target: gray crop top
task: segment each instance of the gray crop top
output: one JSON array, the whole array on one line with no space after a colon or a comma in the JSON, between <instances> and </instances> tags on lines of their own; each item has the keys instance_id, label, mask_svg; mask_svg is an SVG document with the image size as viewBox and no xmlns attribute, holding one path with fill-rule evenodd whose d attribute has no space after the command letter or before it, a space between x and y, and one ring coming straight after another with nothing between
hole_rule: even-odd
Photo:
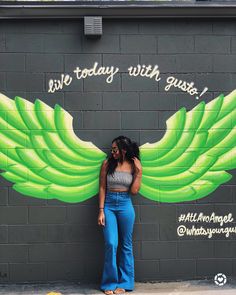
<instances>
[{"instance_id":1,"label":"gray crop top","mask_svg":"<svg viewBox=\"0 0 236 295\"><path fill-rule=\"evenodd\" d=\"M133 176L131 172L121 171L114 171L114 173L113 175L109 174L107 174L107 188L108 190L113 189L125 189L125 190L129 189L130 186L133 180Z\"/></svg>"}]
</instances>

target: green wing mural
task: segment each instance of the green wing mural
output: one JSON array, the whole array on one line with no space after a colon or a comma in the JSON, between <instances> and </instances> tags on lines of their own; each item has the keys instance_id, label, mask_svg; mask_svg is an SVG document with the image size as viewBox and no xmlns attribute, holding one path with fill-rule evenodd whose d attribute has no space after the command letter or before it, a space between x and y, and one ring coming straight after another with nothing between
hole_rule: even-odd
<instances>
[{"instance_id":1,"label":"green wing mural","mask_svg":"<svg viewBox=\"0 0 236 295\"><path fill-rule=\"evenodd\" d=\"M14 183L13 189L25 195L39 198L54 199L58 199L62 201L74 203L83 201L97 194L98 190L100 168L102 161L106 158L106 154L91 143L80 140L74 133L72 123L73 119L71 115L65 111L58 105L53 109L41 101L37 99L34 104L20 97L16 97L12 100L1 94L0 97L0 169L5 170L1 175L8 180Z\"/></svg>"},{"instance_id":2,"label":"green wing mural","mask_svg":"<svg viewBox=\"0 0 236 295\"><path fill-rule=\"evenodd\" d=\"M70 203L80 202L90 198L97 194L99 190L99 175L101 164L106 157L105 153L90 142L83 141L76 136L73 130L73 117L57 104L53 109L38 99L33 103L17 96L13 100L0 93L0 169L4 171L0 174L9 181L13 182L13 189L25 195L39 198L56 199ZM201 102L192 110L188 112L183 107L167 120L167 130L163 138L158 142L152 144L148 143L140 146L140 155L143 168L143 174L140 192L144 197L161 202L182 202L202 198L212 192L220 185L228 181L232 176L224 170L236 169L236 90L225 97L221 95L207 104Z\"/></svg>"},{"instance_id":3,"label":"green wing mural","mask_svg":"<svg viewBox=\"0 0 236 295\"><path fill-rule=\"evenodd\" d=\"M143 170L142 184L139 193L150 199L162 202L180 202L194 200L204 197L215 190L220 185L230 180L232 176L224 170L236 169L236 90L235 90L227 96L221 95L207 104L203 101L198 104L195 108L188 112L183 107L167 120L167 130L163 138L158 142L152 144L146 143L140 147L141 153L141 161Z\"/></svg>"}]
</instances>

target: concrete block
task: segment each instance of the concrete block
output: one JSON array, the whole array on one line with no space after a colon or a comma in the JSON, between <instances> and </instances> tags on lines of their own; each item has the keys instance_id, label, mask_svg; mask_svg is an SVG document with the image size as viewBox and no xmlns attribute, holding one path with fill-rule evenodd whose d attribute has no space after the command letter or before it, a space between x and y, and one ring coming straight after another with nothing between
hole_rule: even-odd
<instances>
[{"instance_id":1,"label":"concrete block","mask_svg":"<svg viewBox=\"0 0 236 295\"><path fill-rule=\"evenodd\" d=\"M227 276L232 276L233 272L233 261L230 259L219 259L215 258L203 259L199 258L201 259L197 259L196 263L197 269L197 275L200 276L210 276L214 277L217 273L223 273Z\"/></svg>"},{"instance_id":2,"label":"concrete block","mask_svg":"<svg viewBox=\"0 0 236 295\"><path fill-rule=\"evenodd\" d=\"M236 26L235 22L230 21L230 19L216 19L218 20L214 20L213 25L213 34L218 35L236 35Z\"/></svg>"},{"instance_id":3,"label":"concrete block","mask_svg":"<svg viewBox=\"0 0 236 295\"><path fill-rule=\"evenodd\" d=\"M31 244L27 246L27 249L29 257L28 261L31 263L34 262L42 263L43 262L59 262L72 260L69 257L69 244L59 243L53 243L49 244L43 243L41 244Z\"/></svg>"},{"instance_id":4,"label":"concrete block","mask_svg":"<svg viewBox=\"0 0 236 295\"><path fill-rule=\"evenodd\" d=\"M140 259L141 257L141 242L139 241L134 241L134 238L133 241L133 251L134 259L137 260L135 259Z\"/></svg>"},{"instance_id":5,"label":"concrete block","mask_svg":"<svg viewBox=\"0 0 236 295\"><path fill-rule=\"evenodd\" d=\"M30 263L26 264L18 263L10 263L9 266L10 280L16 282L35 282L33 283L45 281L47 280L47 268L46 263Z\"/></svg>"},{"instance_id":6,"label":"concrete block","mask_svg":"<svg viewBox=\"0 0 236 295\"><path fill-rule=\"evenodd\" d=\"M4 33L0 33L0 52L5 52L6 48L5 43L6 45L5 34Z\"/></svg>"},{"instance_id":7,"label":"concrete block","mask_svg":"<svg viewBox=\"0 0 236 295\"><path fill-rule=\"evenodd\" d=\"M72 34L82 35L83 33L84 27L84 23L83 19L69 19L71 20L64 19L60 19L60 23L59 21L62 31L62 32Z\"/></svg>"},{"instance_id":8,"label":"concrete block","mask_svg":"<svg viewBox=\"0 0 236 295\"><path fill-rule=\"evenodd\" d=\"M158 36L158 53L161 54L169 54L188 53L193 53L194 51L194 40L193 36L183 36L179 35L175 36L171 35L168 35L164 36Z\"/></svg>"},{"instance_id":9,"label":"concrete block","mask_svg":"<svg viewBox=\"0 0 236 295\"><path fill-rule=\"evenodd\" d=\"M103 93L103 110L138 110L139 108L139 98L138 93L132 92L112 92L106 93L107 92Z\"/></svg>"},{"instance_id":10,"label":"concrete block","mask_svg":"<svg viewBox=\"0 0 236 295\"><path fill-rule=\"evenodd\" d=\"M232 275L235 275L236 273L236 259L229 259L231 260L233 265L232 266L233 270L232 271Z\"/></svg>"},{"instance_id":11,"label":"concrete block","mask_svg":"<svg viewBox=\"0 0 236 295\"><path fill-rule=\"evenodd\" d=\"M3 73L3 71L10 72L21 72L25 71L25 55L20 53L21 54L15 53L1 53L0 58L0 68ZM1 42L0 45L1 47Z\"/></svg>"},{"instance_id":12,"label":"concrete block","mask_svg":"<svg viewBox=\"0 0 236 295\"><path fill-rule=\"evenodd\" d=\"M38 207L29 206L29 222L33 224L42 223L44 224L49 223L64 223L66 220L66 207L60 207L62 206L54 207L48 207L36 206Z\"/></svg>"},{"instance_id":13,"label":"concrete block","mask_svg":"<svg viewBox=\"0 0 236 295\"><path fill-rule=\"evenodd\" d=\"M179 226L175 223L163 223L159 225L160 229L160 240L165 241L175 241L180 239L177 234L177 226Z\"/></svg>"},{"instance_id":14,"label":"concrete block","mask_svg":"<svg viewBox=\"0 0 236 295\"><path fill-rule=\"evenodd\" d=\"M7 89L9 89L12 91L40 91L44 90L44 74L25 73L21 72L17 73L11 72L13 73L8 72L7 75Z\"/></svg>"},{"instance_id":15,"label":"concrete block","mask_svg":"<svg viewBox=\"0 0 236 295\"><path fill-rule=\"evenodd\" d=\"M0 245L0 262L7 263L15 262L18 263L24 263L28 261L28 249L27 245Z\"/></svg>"},{"instance_id":16,"label":"concrete block","mask_svg":"<svg viewBox=\"0 0 236 295\"><path fill-rule=\"evenodd\" d=\"M139 30L139 24L133 19L125 19L121 21L123 22L115 22L111 19L104 19L103 22L103 31L104 35L114 35L119 34L117 35L124 34L138 34Z\"/></svg>"},{"instance_id":17,"label":"concrete block","mask_svg":"<svg viewBox=\"0 0 236 295\"><path fill-rule=\"evenodd\" d=\"M231 92L234 88L234 82L230 73L206 73L202 74L196 74L196 85L198 85L198 89L204 89L204 87L209 87L207 88L211 91L217 91L219 95L220 93L227 94L227 92Z\"/></svg>"},{"instance_id":18,"label":"concrete block","mask_svg":"<svg viewBox=\"0 0 236 295\"><path fill-rule=\"evenodd\" d=\"M212 71L212 67L214 64L211 57L207 54L187 54L189 55L184 54L180 54L176 56L176 68L177 72L181 73L192 72L210 72Z\"/></svg>"},{"instance_id":19,"label":"concrete block","mask_svg":"<svg viewBox=\"0 0 236 295\"><path fill-rule=\"evenodd\" d=\"M234 54L236 54L236 36L234 37L232 37L231 46L231 52Z\"/></svg>"},{"instance_id":20,"label":"concrete block","mask_svg":"<svg viewBox=\"0 0 236 295\"><path fill-rule=\"evenodd\" d=\"M74 206L67 206L67 223L72 224L77 224L81 225L83 224L92 225L96 225L97 223L97 216L98 212L97 210L97 206L80 205L76 205Z\"/></svg>"},{"instance_id":21,"label":"concrete block","mask_svg":"<svg viewBox=\"0 0 236 295\"><path fill-rule=\"evenodd\" d=\"M182 279L180 280L189 279L194 279L196 275L196 261L193 259L187 259L183 260L177 259L161 259L160 262L160 276L163 280L164 278L173 279Z\"/></svg>"},{"instance_id":22,"label":"concrete block","mask_svg":"<svg viewBox=\"0 0 236 295\"><path fill-rule=\"evenodd\" d=\"M83 128L86 129L120 129L121 120L120 116L120 112L112 111L87 111L83 113Z\"/></svg>"},{"instance_id":23,"label":"concrete block","mask_svg":"<svg viewBox=\"0 0 236 295\"><path fill-rule=\"evenodd\" d=\"M64 65L63 56L59 54L30 54L26 55L26 71L29 72L43 72L41 73L48 72L63 72L64 70Z\"/></svg>"},{"instance_id":24,"label":"concrete block","mask_svg":"<svg viewBox=\"0 0 236 295\"><path fill-rule=\"evenodd\" d=\"M120 51L119 40L119 36L117 35L104 35L100 38L102 39L90 39L85 36L82 36L82 52L85 53L103 53L101 54L110 53L119 53Z\"/></svg>"},{"instance_id":25,"label":"concrete block","mask_svg":"<svg viewBox=\"0 0 236 295\"><path fill-rule=\"evenodd\" d=\"M178 258L209 258L214 257L214 242L208 240L200 241L194 240L196 241L179 241L177 245L178 251Z\"/></svg>"},{"instance_id":26,"label":"concrete block","mask_svg":"<svg viewBox=\"0 0 236 295\"><path fill-rule=\"evenodd\" d=\"M162 258L177 258L177 243L168 241L169 242L163 241L142 241L141 254L142 259L152 259L154 260Z\"/></svg>"},{"instance_id":27,"label":"concrete block","mask_svg":"<svg viewBox=\"0 0 236 295\"><path fill-rule=\"evenodd\" d=\"M87 93L79 92L66 92L65 95L65 109L68 110L86 110L84 111L91 110L101 110L102 108L102 94L100 93L91 92Z\"/></svg>"},{"instance_id":28,"label":"concrete block","mask_svg":"<svg viewBox=\"0 0 236 295\"><path fill-rule=\"evenodd\" d=\"M97 284L98 284L98 289L101 281L101 277L103 269L103 260L101 259L88 258L84 264L84 268L85 268L84 272L83 281L87 283L94 282Z\"/></svg>"},{"instance_id":29,"label":"concrete block","mask_svg":"<svg viewBox=\"0 0 236 295\"><path fill-rule=\"evenodd\" d=\"M47 242L47 226L45 225L23 225L25 226L17 225L11 225L9 226L8 227L8 237L9 243L30 243Z\"/></svg>"},{"instance_id":30,"label":"concrete block","mask_svg":"<svg viewBox=\"0 0 236 295\"><path fill-rule=\"evenodd\" d=\"M146 35L122 35L120 36L120 40L121 52L124 53L143 53L141 54L148 53L157 53L157 40L155 36L150 35L144 36Z\"/></svg>"},{"instance_id":31,"label":"concrete block","mask_svg":"<svg viewBox=\"0 0 236 295\"><path fill-rule=\"evenodd\" d=\"M142 205L140 208L140 222L143 223L150 223L154 224L155 223L159 223L159 217L158 215L159 211L157 205Z\"/></svg>"},{"instance_id":32,"label":"concrete block","mask_svg":"<svg viewBox=\"0 0 236 295\"><path fill-rule=\"evenodd\" d=\"M5 225L0 225L0 243L7 243L8 241L8 227Z\"/></svg>"},{"instance_id":33,"label":"concrete block","mask_svg":"<svg viewBox=\"0 0 236 295\"><path fill-rule=\"evenodd\" d=\"M0 187L0 206L3 205L7 205L8 203L8 188L6 187Z\"/></svg>"},{"instance_id":34,"label":"concrete block","mask_svg":"<svg viewBox=\"0 0 236 295\"><path fill-rule=\"evenodd\" d=\"M209 53L207 54L214 53L221 53L219 54L226 53L230 53L230 36L219 36L213 35L211 36L195 36L195 51L198 53Z\"/></svg>"},{"instance_id":35,"label":"concrete block","mask_svg":"<svg viewBox=\"0 0 236 295\"><path fill-rule=\"evenodd\" d=\"M218 258L230 258L234 257L236 249L236 240L232 241L226 240L228 241L215 241L214 244L214 256Z\"/></svg>"},{"instance_id":36,"label":"concrete block","mask_svg":"<svg viewBox=\"0 0 236 295\"><path fill-rule=\"evenodd\" d=\"M9 275L8 264L6 263L0 263L0 282L3 283L8 282L9 280Z\"/></svg>"},{"instance_id":37,"label":"concrete block","mask_svg":"<svg viewBox=\"0 0 236 295\"><path fill-rule=\"evenodd\" d=\"M94 242L101 241L103 240L103 236L99 226L97 225L81 225L77 224L63 225L50 225L52 224L48 225L48 241L51 242Z\"/></svg>"},{"instance_id":38,"label":"concrete block","mask_svg":"<svg viewBox=\"0 0 236 295\"><path fill-rule=\"evenodd\" d=\"M212 34L212 22L208 20L201 20L201 22L196 22L195 20L187 19L177 19L173 22L171 22L167 19L164 19L153 22L153 20L149 19L151 20L146 20L140 23L140 33L143 34L155 34L159 35L164 34L164 35L168 34L177 35L182 34L180 35L208 34Z\"/></svg>"},{"instance_id":39,"label":"concrete block","mask_svg":"<svg viewBox=\"0 0 236 295\"><path fill-rule=\"evenodd\" d=\"M81 259L81 263L72 261L68 263L69 262L51 262L47 263L47 280L51 281L60 280L65 280L69 281L74 280L79 280L79 281L83 279L85 274L85 261L82 260L82 257Z\"/></svg>"},{"instance_id":40,"label":"concrete block","mask_svg":"<svg viewBox=\"0 0 236 295\"><path fill-rule=\"evenodd\" d=\"M213 71L216 72L226 73L230 72L235 73L236 61L236 54L234 55L214 55L213 58Z\"/></svg>"},{"instance_id":41,"label":"concrete block","mask_svg":"<svg viewBox=\"0 0 236 295\"><path fill-rule=\"evenodd\" d=\"M43 34L37 34L31 33L33 34L15 33L7 33L6 36L6 51L13 52L43 52L43 42L44 42L43 38Z\"/></svg>"},{"instance_id":42,"label":"concrete block","mask_svg":"<svg viewBox=\"0 0 236 295\"><path fill-rule=\"evenodd\" d=\"M44 34L42 38L43 40L43 51L48 53L52 52L53 53L81 53L82 49L82 46L81 35L73 34Z\"/></svg>"},{"instance_id":43,"label":"concrete block","mask_svg":"<svg viewBox=\"0 0 236 295\"><path fill-rule=\"evenodd\" d=\"M6 73L0 73L0 89L2 93L3 91L6 92L5 89L6 91Z\"/></svg>"},{"instance_id":44,"label":"concrete block","mask_svg":"<svg viewBox=\"0 0 236 295\"><path fill-rule=\"evenodd\" d=\"M176 97L177 95L173 93L159 92L141 92L140 95L140 110L154 110L158 111L165 110L176 110Z\"/></svg>"},{"instance_id":45,"label":"concrete block","mask_svg":"<svg viewBox=\"0 0 236 295\"><path fill-rule=\"evenodd\" d=\"M137 241L154 241L159 239L159 228L158 224L136 224L134 227L134 240Z\"/></svg>"},{"instance_id":46,"label":"concrete block","mask_svg":"<svg viewBox=\"0 0 236 295\"><path fill-rule=\"evenodd\" d=\"M157 112L149 111L138 111L140 112L132 111L123 111L121 114L121 128L124 129L154 129L158 128L158 119Z\"/></svg>"},{"instance_id":47,"label":"concrete block","mask_svg":"<svg viewBox=\"0 0 236 295\"><path fill-rule=\"evenodd\" d=\"M154 280L158 277L159 273L159 263L158 261L142 260L136 260L135 263L135 280L137 281L141 281Z\"/></svg>"},{"instance_id":48,"label":"concrete block","mask_svg":"<svg viewBox=\"0 0 236 295\"><path fill-rule=\"evenodd\" d=\"M0 224L4 225L5 224L26 224L28 221L28 208L25 206L0 206Z\"/></svg>"}]
</instances>

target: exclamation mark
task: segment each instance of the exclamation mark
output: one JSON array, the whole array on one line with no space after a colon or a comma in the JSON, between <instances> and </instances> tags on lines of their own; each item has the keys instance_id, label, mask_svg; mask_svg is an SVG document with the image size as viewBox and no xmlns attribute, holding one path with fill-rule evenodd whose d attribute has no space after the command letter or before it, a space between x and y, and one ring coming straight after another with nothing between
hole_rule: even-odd
<instances>
[{"instance_id":1,"label":"exclamation mark","mask_svg":"<svg viewBox=\"0 0 236 295\"><path fill-rule=\"evenodd\" d=\"M197 95L196 99L199 99L202 95L206 93L208 89L209 88L205 87L199 96L199 98Z\"/></svg>"}]
</instances>

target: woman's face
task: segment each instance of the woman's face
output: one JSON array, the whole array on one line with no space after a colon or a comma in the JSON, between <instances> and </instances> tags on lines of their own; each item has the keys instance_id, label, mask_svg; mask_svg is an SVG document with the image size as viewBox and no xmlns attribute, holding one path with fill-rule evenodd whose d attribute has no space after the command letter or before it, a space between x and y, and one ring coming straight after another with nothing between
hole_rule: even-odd
<instances>
[{"instance_id":1,"label":"woman's face","mask_svg":"<svg viewBox=\"0 0 236 295\"><path fill-rule=\"evenodd\" d=\"M120 153L117 145L116 142L114 142L112 143L111 152L112 154L114 159L118 159L117 160L121 158L122 156L124 159L125 152L126 151L122 150L122 154Z\"/></svg>"}]
</instances>

